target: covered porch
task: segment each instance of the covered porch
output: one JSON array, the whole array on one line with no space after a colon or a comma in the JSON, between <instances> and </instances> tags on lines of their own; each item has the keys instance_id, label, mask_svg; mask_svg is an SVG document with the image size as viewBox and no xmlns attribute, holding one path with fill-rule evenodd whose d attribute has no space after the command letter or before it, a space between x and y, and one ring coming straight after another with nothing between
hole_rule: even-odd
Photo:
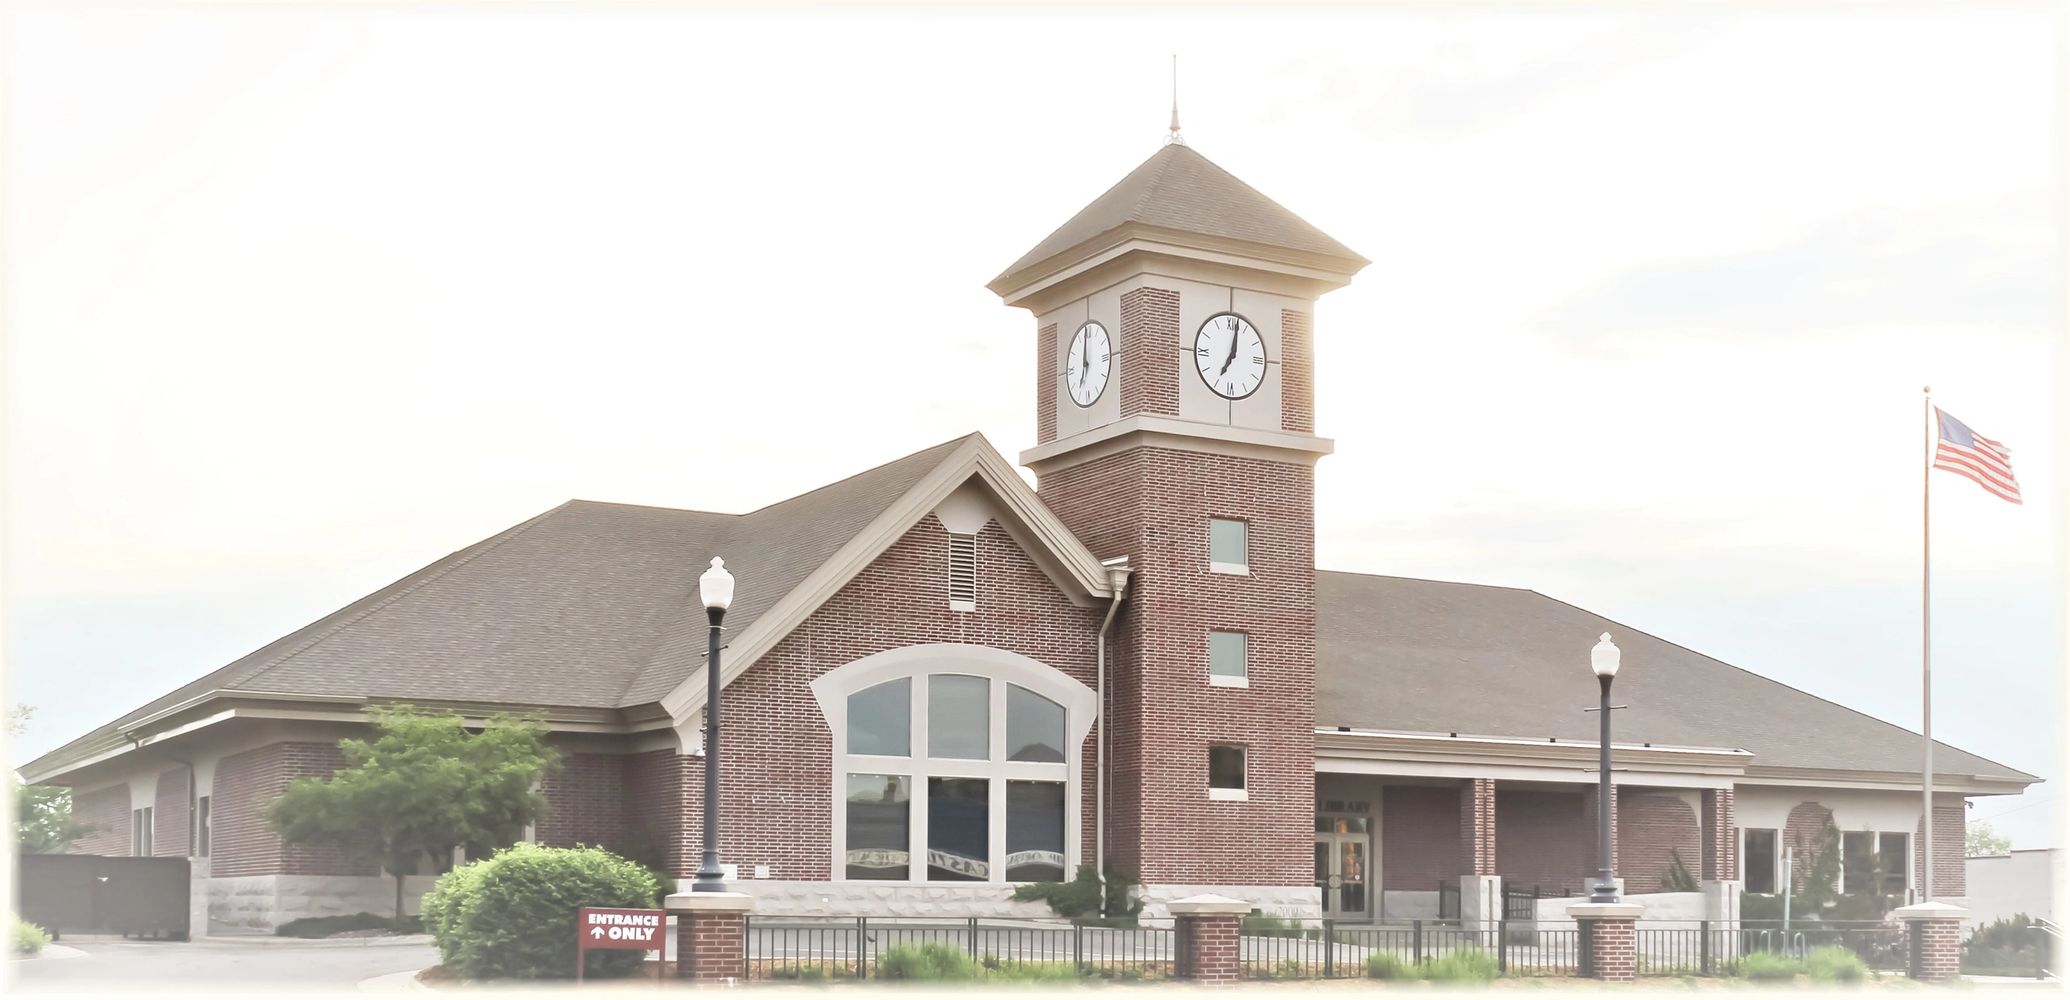
<instances>
[{"instance_id":1,"label":"covered porch","mask_svg":"<svg viewBox=\"0 0 2070 1000\"><path fill-rule=\"evenodd\" d=\"M1347 922L1458 921L1468 925L1557 917L1573 897L1586 895L1599 867L1595 745L1337 731L1319 735L1316 765L1315 877L1325 918ZM1676 896L1652 901L1663 916L1724 919L1737 898L1738 863L1732 806L1732 779L1744 770L1744 751L1613 745L1612 849L1621 890L1627 896Z\"/></svg>"}]
</instances>

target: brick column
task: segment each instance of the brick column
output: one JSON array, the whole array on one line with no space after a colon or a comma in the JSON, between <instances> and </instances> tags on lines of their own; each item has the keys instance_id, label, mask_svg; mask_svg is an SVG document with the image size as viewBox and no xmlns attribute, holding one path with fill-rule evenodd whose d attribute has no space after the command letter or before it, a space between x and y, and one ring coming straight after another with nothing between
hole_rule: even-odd
<instances>
[{"instance_id":1,"label":"brick column","mask_svg":"<svg viewBox=\"0 0 2070 1000\"><path fill-rule=\"evenodd\" d=\"M1496 875L1496 814L1495 783L1493 779L1468 779L1460 785L1460 844L1463 875Z\"/></svg>"},{"instance_id":2,"label":"brick column","mask_svg":"<svg viewBox=\"0 0 2070 1000\"><path fill-rule=\"evenodd\" d=\"M1702 813L1702 879L1710 881L1729 881L1738 879L1738 865L1732 788L1706 790L1701 793Z\"/></svg>"},{"instance_id":3,"label":"brick column","mask_svg":"<svg viewBox=\"0 0 2070 1000\"><path fill-rule=\"evenodd\" d=\"M689 892L669 895L664 905L667 912L677 920L677 979L703 984L731 984L744 982L747 976L745 949L746 921L754 899L746 894L730 892Z\"/></svg>"},{"instance_id":4,"label":"brick column","mask_svg":"<svg viewBox=\"0 0 2070 1000\"><path fill-rule=\"evenodd\" d=\"M1178 953L1175 957L1180 978L1208 985L1233 985L1240 978L1240 920L1252 908L1248 902L1210 893L1176 900L1166 905L1175 920Z\"/></svg>"},{"instance_id":5,"label":"brick column","mask_svg":"<svg viewBox=\"0 0 2070 1000\"><path fill-rule=\"evenodd\" d=\"M1579 924L1586 953L1580 957L1586 964L1587 975L1606 982L1632 982L1636 976L1636 921L1644 906L1632 903L1583 903L1572 904L1567 911Z\"/></svg>"},{"instance_id":6,"label":"brick column","mask_svg":"<svg viewBox=\"0 0 2070 1000\"><path fill-rule=\"evenodd\" d=\"M1907 923L1909 952L1908 973L1916 981L1939 982L1955 979L1959 975L1961 924L1969 910L1936 900L1895 909L1889 916Z\"/></svg>"}]
</instances>

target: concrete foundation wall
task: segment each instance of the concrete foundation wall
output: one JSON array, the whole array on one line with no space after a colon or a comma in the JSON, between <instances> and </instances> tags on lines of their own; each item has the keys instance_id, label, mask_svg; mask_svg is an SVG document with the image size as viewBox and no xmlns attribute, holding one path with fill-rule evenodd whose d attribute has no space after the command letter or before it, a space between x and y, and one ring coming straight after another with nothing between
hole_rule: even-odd
<instances>
[{"instance_id":1,"label":"concrete foundation wall","mask_svg":"<svg viewBox=\"0 0 2070 1000\"><path fill-rule=\"evenodd\" d=\"M206 879L207 923L211 928L269 930L287 921L307 917L347 915L360 912L388 915L394 906L394 880L381 876L320 876L256 875ZM417 915L422 895L433 887L435 876L407 876L404 885L405 915ZM197 879L196 892L204 890Z\"/></svg>"}]
</instances>

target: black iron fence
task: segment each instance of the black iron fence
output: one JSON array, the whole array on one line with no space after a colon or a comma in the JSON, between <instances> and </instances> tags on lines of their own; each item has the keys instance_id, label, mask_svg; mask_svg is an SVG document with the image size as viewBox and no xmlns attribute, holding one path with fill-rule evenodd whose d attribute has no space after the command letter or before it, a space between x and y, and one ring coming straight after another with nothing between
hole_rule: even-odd
<instances>
[{"instance_id":1,"label":"black iron fence","mask_svg":"<svg viewBox=\"0 0 2070 1000\"><path fill-rule=\"evenodd\" d=\"M981 977L1036 982L1054 979L1096 978L1129 981L1171 978L1179 951L1173 927L1112 927L1062 920L1006 919L751 917L746 924L745 956L750 979L806 981L924 978L926 965L961 955Z\"/></svg>"},{"instance_id":2,"label":"black iron fence","mask_svg":"<svg viewBox=\"0 0 2070 1000\"><path fill-rule=\"evenodd\" d=\"M1569 887L1550 889L1536 886L1526 889L1505 884L1503 889L1504 903L1503 920L1522 921L1536 919L1536 901L1546 898L1566 898L1580 894L1579 890Z\"/></svg>"}]
</instances>

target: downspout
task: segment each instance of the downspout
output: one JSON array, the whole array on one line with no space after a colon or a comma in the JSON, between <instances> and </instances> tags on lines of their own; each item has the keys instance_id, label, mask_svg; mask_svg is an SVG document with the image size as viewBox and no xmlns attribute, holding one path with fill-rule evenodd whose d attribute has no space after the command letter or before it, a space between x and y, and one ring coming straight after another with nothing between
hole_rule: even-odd
<instances>
[{"instance_id":1,"label":"downspout","mask_svg":"<svg viewBox=\"0 0 2070 1000\"><path fill-rule=\"evenodd\" d=\"M1102 916L1107 916L1105 820L1109 761L1107 747L1109 720L1107 669L1107 638L1125 595L1130 574L1125 556L1106 562L1112 594L1110 605L1100 627L1096 641L1097 674L1096 683L1099 711L1096 745L1095 868L1102 889L1100 905Z\"/></svg>"}]
</instances>

